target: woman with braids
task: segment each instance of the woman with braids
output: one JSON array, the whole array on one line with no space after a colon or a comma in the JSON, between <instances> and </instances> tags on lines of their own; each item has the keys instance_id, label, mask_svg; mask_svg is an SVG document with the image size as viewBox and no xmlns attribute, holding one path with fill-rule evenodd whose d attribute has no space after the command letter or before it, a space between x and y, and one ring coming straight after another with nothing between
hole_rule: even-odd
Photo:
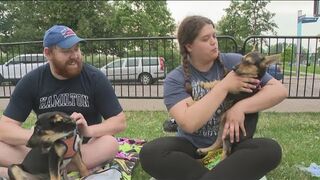
<instances>
[{"instance_id":1,"label":"woman with braids","mask_svg":"<svg viewBox=\"0 0 320 180\"><path fill-rule=\"evenodd\" d=\"M264 75L261 81L251 78L238 77L232 70L224 77L225 69L230 70L239 62L242 56L234 53L219 53L215 27L210 19L200 16L189 16L184 19L179 26L177 38L179 43L183 65L176 68L167 75L164 84L164 102L170 114L176 121L178 125L177 137L162 137L146 143L140 153L141 167L150 175L158 180L254 180L259 179L277 166L281 159L281 148L278 143L273 140L265 138L249 138L243 141L239 141L239 133L244 130L244 123L246 127L251 126L255 129L258 117L257 112L273 106L285 99L287 95L287 91L281 83L268 74ZM228 157L220 162L211 171L199 162L200 156L196 153L197 148L210 146L216 140L221 115L224 110L223 102L228 93L250 92L259 85L263 86L259 92L252 96L238 102L225 112L226 123L224 129L229 134L232 145L232 152ZM218 84L210 90L204 89L199 85L203 82L211 82L215 80L221 80ZM187 104L194 100L195 104Z\"/></svg>"}]
</instances>

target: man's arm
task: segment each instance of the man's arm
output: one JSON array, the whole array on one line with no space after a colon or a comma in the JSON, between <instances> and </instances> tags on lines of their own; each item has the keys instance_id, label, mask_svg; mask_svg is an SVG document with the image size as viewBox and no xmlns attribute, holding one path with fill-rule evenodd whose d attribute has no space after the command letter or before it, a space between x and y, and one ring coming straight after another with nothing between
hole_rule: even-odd
<instances>
[{"instance_id":1,"label":"man's arm","mask_svg":"<svg viewBox=\"0 0 320 180\"><path fill-rule=\"evenodd\" d=\"M4 115L3 114L0 120L0 141L12 145L26 145L26 144L28 140L31 136L32 134L32 130L22 128L21 125L22 123L13 119L10 118Z\"/></svg>"},{"instance_id":2,"label":"man's arm","mask_svg":"<svg viewBox=\"0 0 320 180\"><path fill-rule=\"evenodd\" d=\"M89 126L88 126L86 121L82 115L81 113L74 113L70 116L73 118L77 121L78 126L82 135L86 137L100 137L106 135L114 135L121 132L125 130L126 126L126 120L125 115L122 111L120 113L107 119L106 119L101 123Z\"/></svg>"}]
</instances>

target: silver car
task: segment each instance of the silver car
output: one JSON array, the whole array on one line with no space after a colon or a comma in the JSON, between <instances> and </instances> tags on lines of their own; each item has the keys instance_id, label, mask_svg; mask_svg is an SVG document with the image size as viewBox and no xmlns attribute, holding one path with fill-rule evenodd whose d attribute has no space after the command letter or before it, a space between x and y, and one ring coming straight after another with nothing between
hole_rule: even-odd
<instances>
[{"instance_id":1,"label":"silver car","mask_svg":"<svg viewBox=\"0 0 320 180\"><path fill-rule=\"evenodd\" d=\"M8 82L12 84L16 84L24 75L42 65L48 62L44 55L39 53L40 54L23 54L16 56L12 58L2 65L0 65L0 84L4 82Z\"/></svg>"},{"instance_id":2,"label":"silver car","mask_svg":"<svg viewBox=\"0 0 320 180\"><path fill-rule=\"evenodd\" d=\"M101 71L107 76L109 80L114 81L139 81L140 83L145 85L154 83L157 79L163 79L165 76L165 61L163 57L129 57L127 58L120 58L115 60L100 68Z\"/></svg>"}]
</instances>

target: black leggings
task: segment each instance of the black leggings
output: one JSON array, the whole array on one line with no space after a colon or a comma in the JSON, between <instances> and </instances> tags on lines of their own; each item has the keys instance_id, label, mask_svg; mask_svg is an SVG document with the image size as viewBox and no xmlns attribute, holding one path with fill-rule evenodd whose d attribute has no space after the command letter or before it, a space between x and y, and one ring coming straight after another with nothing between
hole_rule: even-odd
<instances>
[{"instance_id":1,"label":"black leggings","mask_svg":"<svg viewBox=\"0 0 320 180\"><path fill-rule=\"evenodd\" d=\"M264 138L250 138L233 145L231 154L226 159L222 161L211 170L209 170L198 162L199 157L196 152L197 147L184 138L182 137L161 137L145 144L141 150L140 155L140 160L142 168L149 174L159 180L255 180L259 179L273 169L277 167L281 160L281 148L277 142L273 140Z\"/></svg>"}]
</instances>

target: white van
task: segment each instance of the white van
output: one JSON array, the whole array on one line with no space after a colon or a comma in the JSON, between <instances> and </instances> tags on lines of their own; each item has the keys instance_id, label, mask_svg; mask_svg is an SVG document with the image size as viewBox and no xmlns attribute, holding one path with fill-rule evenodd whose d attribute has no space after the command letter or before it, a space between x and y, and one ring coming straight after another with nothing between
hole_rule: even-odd
<instances>
[{"instance_id":1,"label":"white van","mask_svg":"<svg viewBox=\"0 0 320 180\"><path fill-rule=\"evenodd\" d=\"M39 53L40 54L22 54L14 57L9 60L4 64L0 66L0 84L3 82L9 82L15 85L24 75L42 65L48 62L44 55Z\"/></svg>"},{"instance_id":2,"label":"white van","mask_svg":"<svg viewBox=\"0 0 320 180\"><path fill-rule=\"evenodd\" d=\"M129 57L127 58L120 58L115 60L100 68L101 71L107 76L109 80L114 81L139 81L140 83L145 85L154 83L157 79L164 79L165 75L165 61L163 57Z\"/></svg>"}]
</instances>

